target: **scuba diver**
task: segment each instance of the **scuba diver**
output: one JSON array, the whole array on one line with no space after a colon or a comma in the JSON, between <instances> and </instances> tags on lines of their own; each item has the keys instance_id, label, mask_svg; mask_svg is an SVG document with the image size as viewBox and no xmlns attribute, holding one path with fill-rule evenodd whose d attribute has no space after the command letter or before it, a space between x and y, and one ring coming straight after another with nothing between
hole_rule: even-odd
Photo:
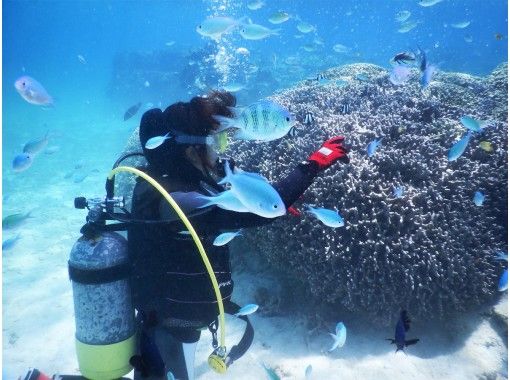
<instances>
[{"instance_id":1,"label":"scuba diver","mask_svg":"<svg viewBox=\"0 0 510 380\"><path fill-rule=\"evenodd\" d=\"M138 180L133 191L131 214L136 220L165 220L169 223L148 223L128 227L128 249L131 266L131 285L133 300L141 330L138 355L132 358L131 363L135 368L135 379L165 379L169 370L178 379L194 380L194 361L195 349L202 330L209 329L213 336L213 346L216 339L218 304L204 265L190 236L183 232L186 228L159 192L144 180ZM219 158L214 148L213 137L219 126L213 115L234 117L229 108L236 105L236 98L229 93L213 91L206 96L192 98L190 102L179 102L171 105L163 111L156 109L147 110L142 117L139 130L140 141L148 166L143 170L172 194L196 192L206 195L225 191L225 187L217 184L225 174L225 162L234 170L236 162ZM222 232L265 225L272 222L275 218L266 218L249 212L239 213L215 206L197 209L183 197L176 200L186 213L203 243L218 281L226 312L233 314L240 308L230 300L233 290L228 246L213 246L213 239ZM294 211L291 206L312 183L315 177L338 160L348 163L348 148L343 145L344 137L335 137L328 140L316 151L277 182L272 184L289 211ZM241 317L248 325L241 341L230 354L230 363L239 358L248 348L253 338L253 330L246 315ZM172 135L155 149L147 149L146 144L150 137Z\"/></svg>"}]
</instances>

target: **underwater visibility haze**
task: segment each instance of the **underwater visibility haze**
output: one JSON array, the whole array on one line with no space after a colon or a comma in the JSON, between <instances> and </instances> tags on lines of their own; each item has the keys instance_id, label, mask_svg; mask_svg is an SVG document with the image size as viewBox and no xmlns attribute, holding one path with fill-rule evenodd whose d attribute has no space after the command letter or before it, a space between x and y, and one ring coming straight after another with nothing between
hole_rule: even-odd
<instances>
[{"instance_id":1,"label":"underwater visibility haze","mask_svg":"<svg viewBox=\"0 0 510 380\"><path fill-rule=\"evenodd\" d=\"M76 286L79 276L96 265L82 262L89 247L125 244L125 240L110 235L94 240L79 240L89 209L112 212L105 200L105 181L118 157L131 152L156 152L169 143L206 145L235 162L237 171L224 164L225 178L218 181L227 191L208 188L193 199L191 215L187 195L173 193L188 217L212 207L276 220L257 228L235 228L203 240L230 251L235 288L231 299L241 306L219 320L228 350L240 342L248 317L255 331L252 346L221 375L215 373L226 359L211 347L211 333L203 331L195 353L195 379L436 379L508 379L507 263L508 241L508 1L500 0L287 1L281 0L63 1L3 1L2 121L2 189L3 379L37 379L35 374L24 376L33 367L48 375L76 375L105 370L95 359L84 365L83 352L94 346L129 342L113 355L123 369L100 379L133 378L132 368L147 359L126 353L135 340L116 339L134 324L113 318L110 326L100 326L102 338L95 342L90 333L122 307L134 316L128 295L118 298L107 290L90 290L95 284ZM153 136L141 145L138 128L145 112L214 91L230 91L238 100L232 115L213 115L221 131L207 138L170 133ZM309 188L289 208L276 183L305 161L315 161L320 167ZM136 171L116 173L114 195L125 197L126 209L130 208ZM176 238L195 240L194 232L184 223ZM147 161L135 155L121 165L142 168ZM117 251L105 249L103 260L116 267ZM103 305L83 305L108 293ZM193 248L202 263L201 248Z\"/></svg>"}]
</instances>

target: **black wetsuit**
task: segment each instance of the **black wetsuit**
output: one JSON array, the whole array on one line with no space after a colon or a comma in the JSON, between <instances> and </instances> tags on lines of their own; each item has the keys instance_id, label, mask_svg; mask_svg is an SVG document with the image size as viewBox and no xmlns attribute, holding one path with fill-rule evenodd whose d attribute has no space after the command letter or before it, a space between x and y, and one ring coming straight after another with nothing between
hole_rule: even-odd
<instances>
[{"instance_id":1,"label":"black wetsuit","mask_svg":"<svg viewBox=\"0 0 510 380\"><path fill-rule=\"evenodd\" d=\"M129 252L132 265L132 290L135 307L165 327L167 331L178 341L187 343L196 342L200 336L199 328L207 325L216 319L219 311L211 281L196 246L191 237L178 233L186 230L184 224L176 218L166 200L151 185L144 181L138 181L134 190L132 202L132 217L136 219L153 220L174 220L166 224L153 224L135 225L128 230L128 240ZM191 223L200 237L217 278L222 298L226 301L230 300L233 289L228 246L214 246L212 243L216 236L222 232L264 225L275 220L248 213L240 213L226 210L213 206L196 215L189 217ZM311 161L299 165L285 177L273 185L280 195L286 207L291 206L311 184L319 171L318 166ZM161 175L159 171L151 171L150 166L148 171L168 192L183 191L197 191L205 193L197 183L183 182L181 178L167 174ZM183 359L178 352L174 352L171 358L162 358L166 361L170 360L174 363L167 363L167 368L171 369L176 378L187 379ZM161 351L168 351L169 347L163 348L159 347Z\"/></svg>"}]
</instances>

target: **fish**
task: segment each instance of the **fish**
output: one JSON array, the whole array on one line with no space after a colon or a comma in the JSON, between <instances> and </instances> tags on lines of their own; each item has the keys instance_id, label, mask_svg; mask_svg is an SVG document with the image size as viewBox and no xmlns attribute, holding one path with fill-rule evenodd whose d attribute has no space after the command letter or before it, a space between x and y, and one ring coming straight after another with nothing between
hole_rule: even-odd
<instances>
[{"instance_id":1,"label":"fish","mask_svg":"<svg viewBox=\"0 0 510 380\"><path fill-rule=\"evenodd\" d=\"M273 24L280 24L289 20L290 19L290 15L289 14L281 10L274 13L269 17L268 21Z\"/></svg>"},{"instance_id":2,"label":"fish","mask_svg":"<svg viewBox=\"0 0 510 380\"><path fill-rule=\"evenodd\" d=\"M418 2L419 5L423 7L429 7L437 4L443 1L444 0L422 0Z\"/></svg>"},{"instance_id":3,"label":"fish","mask_svg":"<svg viewBox=\"0 0 510 380\"><path fill-rule=\"evenodd\" d=\"M404 189L402 186L398 186L393 188L393 194L394 198L401 198L403 197Z\"/></svg>"},{"instance_id":4,"label":"fish","mask_svg":"<svg viewBox=\"0 0 510 380\"><path fill-rule=\"evenodd\" d=\"M448 161L453 161L459 158L464 152L469 142L473 132L468 130L467 134L458 141L452 146L448 152Z\"/></svg>"},{"instance_id":5,"label":"fish","mask_svg":"<svg viewBox=\"0 0 510 380\"><path fill-rule=\"evenodd\" d=\"M297 28L301 33L305 33L306 34L311 32L315 30L315 27L307 22L301 21L297 24Z\"/></svg>"},{"instance_id":6,"label":"fish","mask_svg":"<svg viewBox=\"0 0 510 380\"><path fill-rule=\"evenodd\" d=\"M485 199L485 195L480 191L476 191L473 198L473 202L474 202L476 206L480 207L482 206Z\"/></svg>"},{"instance_id":7,"label":"fish","mask_svg":"<svg viewBox=\"0 0 510 380\"><path fill-rule=\"evenodd\" d=\"M471 22L469 21L463 21L459 22L450 24L452 28L463 29L469 26Z\"/></svg>"},{"instance_id":8,"label":"fish","mask_svg":"<svg viewBox=\"0 0 510 380\"><path fill-rule=\"evenodd\" d=\"M154 149L158 147L164 143L167 139L170 139L174 137L170 135L169 131L166 135L162 136L156 136L151 138L146 142L145 147L147 149Z\"/></svg>"},{"instance_id":9,"label":"fish","mask_svg":"<svg viewBox=\"0 0 510 380\"><path fill-rule=\"evenodd\" d=\"M403 351L405 347L418 343L420 339L414 339L406 340L406 334L409 330L411 321L407 314L407 310L402 310L401 312L395 328L395 335L394 339L388 338L391 344L396 344L397 347L396 352Z\"/></svg>"},{"instance_id":10,"label":"fish","mask_svg":"<svg viewBox=\"0 0 510 380\"><path fill-rule=\"evenodd\" d=\"M20 234L18 233L16 236L6 239L2 242L2 249L3 251L8 250L12 248L20 238Z\"/></svg>"},{"instance_id":11,"label":"fish","mask_svg":"<svg viewBox=\"0 0 510 380\"><path fill-rule=\"evenodd\" d=\"M213 245L218 246L222 246L229 243L232 240L236 237L242 234L240 230L236 232L226 232L219 235L214 239L213 244Z\"/></svg>"},{"instance_id":12,"label":"fish","mask_svg":"<svg viewBox=\"0 0 510 380\"><path fill-rule=\"evenodd\" d=\"M338 43L339 44L335 44L332 49L336 52L339 53L348 53L350 50L351 49L346 46Z\"/></svg>"},{"instance_id":13,"label":"fish","mask_svg":"<svg viewBox=\"0 0 510 380\"><path fill-rule=\"evenodd\" d=\"M500 278L498 284L498 291L506 291L508 288L508 273L507 269L505 269Z\"/></svg>"},{"instance_id":14,"label":"fish","mask_svg":"<svg viewBox=\"0 0 510 380\"><path fill-rule=\"evenodd\" d=\"M407 10L402 10L404 11L400 11L395 14L395 20L399 22L403 22L407 20L411 15L411 12Z\"/></svg>"},{"instance_id":15,"label":"fish","mask_svg":"<svg viewBox=\"0 0 510 380\"><path fill-rule=\"evenodd\" d=\"M236 196L231 190L227 190L219 193L217 195L213 196L200 195L196 198L204 202L199 208L214 206L227 210L238 212L250 212L250 211Z\"/></svg>"},{"instance_id":16,"label":"fish","mask_svg":"<svg viewBox=\"0 0 510 380\"><path fill-rule=\"evenodd\" d=\"M225 163L225 177L217 184L223 184L230 183L232 193L250 212L266 218L272 218L285 215L286 208L279 194L267 181L264 177L256 173L243 172L234 174L231 169L227 161Z\"/></svg>"},{"instance_id":17,"label":"fish","mask_svg":"<svg viewBox=\"0 0 510 380\"><path fill-rule=\"evenodd\" d=\"M12 164L12 168L14 172L21 172L26 170L32 165L33 161L33 155L26 153L21 153L14 157Z\"/></svg>"},{"instance_id":18,"label":"fish","mask_svg":"<svg viewBox=\"0 0 510 380\"><path fill-rule=\"evenodd\" d=\"M53 106L53 99L39 82L33 78L28 76L23 76L16 80L14 84L15 88L22 98L31 104L45 106Z\"/></svg>"},{"instance_id":19,"label":"fish","mask_svg":"<svg viewBox=\"0 0 510 380\"><path fill-rule=\"evenodd\" d=\"M228 135L226 131L225 131L214 134L214 139L217 151L220 153L224 153L226 150L228 146Z\"/></svg>"},{"instance_id":20,"label":"fish","mask_svg":"<svg viewBox=\"0 0 510 380\"><path fill-rule=\"evenodd\" d=\"M124 116L124 121L126 121L132 117L137 113L140 108L142 104L141 102L138 103L130 107L125 111Z\"/></svg>"},{"instance_id":21,"label":"fish","mask_svg":"<svg viewBox=\"0 0 510 380\"><path fill-rule=\"evenodd\" d=\"M428 65L425 70L422 74L420 82L421 84L422 89L423 89L427 88L430 83L432 79L432 78L437 71L437 70L436 66L432 65Z\"/></svg>"},{"instance_id":22,"label":"fish","mask_svg":"<svg viewBox=\"0 0 510 380\"><path fill-rule=\"evenodd\" d=\"M303 120L304 124L308 126L311 126L314 122L315 120L313 114L311 112L307 111Z\"/></svg>"},{"instance_id":23,"label":"fish","mask_svg":"<svg viewBox=\"0 0 510 380\"><path fill-rule=\"evenodd\" d=\"M18 227L22 224L29 218L31 217L31 211L28 212L24 214L22 213L18 213L12 214L7 216L2 219L2 229L6 230L11 229Z\"/></svg>"},{"instance_id":24,"label":"fish","mask_svg":"<svg viewBox=\"0 0 510 380\"><path fill-rule=\"evenodd\" d=\"M48 135L49 137L48 131L45 136L41 138L33 140L30 141L25 144L23 148L23 153L26 153L33 156L37 154L43 150L46 146L48 143Z\"/></svg>"},{"instance_id":25,"label":"fish","mask_svg":"<svg viewBox=\"0 0 510 380\"><path fill-rule=\"evenodd\" d=\"M237 317L242 316L246 316L252 314L258 310L259 306L256 304L248 304L244 306L238 311L238 312L233 315Z\"/></svg>"},{"instance_id":26,"label":"fish","mask_svg":"<svg viewBox=\"0 0 510 380\"><path fill-rule=\"evenodd\" d=\"M306 367L305 372L305 380L309 380L311 379L312 369L312 365L310 364Z\"/></svg>"},{"instance_id":27,"label":"fish","mask_svg":"<svg viewBox=\"0 0 510 380\"><path fill-rule=\"evenodd\" d=\"M412 73L412 71L410 67L398 65L394 66L389 76L389 81L394 85L401 85L405 83L409 80Z\"/></svg>"},{"instance_id":28,"label":"fish","mask_svg":"<svg viewBox=\"0 0 510 380\"><path fill-rule=\"evenodd\" d=\"M169 41L165 43L165 46L169 47L173 46L176 42L172 40L173 41Z\"/></svg>"},{"instance_id":29,"label":"fish","mask_svg":"<svg viewBox=\"0 0 510 380\"><path fill-rule=\"evenodd\" d=\"M372 157L375 153L377 149L380 145L382 140L382 138L380 139L376 139L369 143L368 147L367 148L367 152L369 157Z\"/></svg>"},{"instance_id":30,"label":"fish","mask_svg":"<svg viewBox=\"0 0 510 380\"><path fill-rule=\"evenodd\" d=\"M340 110L340 114L349 114L350 112L350 105L347 103L345 103L341 105Z\"/></svg>"},{"instance_id":31,"label":"fish","mask_svg":"<svg viewBox=\"0 0 510 380\"><path fill-rule=\"evenodd\" d=\"M410 52L400 52L395 55L390 61L391 64L396 64L401 65L403 64L408 65L412 64L416 61L416 57L414 53Z\"/></svg>"},{"instance_id":32,"label":"fish","mask_svg":"<svg viewBox=\"0 0 510 380\"><path fill-rule=\"evenodd\" d=\"M472 118L472 117L467 116L463 116L460 120L464 127L474 132L481 132L483 129L491 126L491 121L484 121Z\"/></svg>"},{"instance_id":33,"label":"fish","mask_svg":"<svg viewBox=\"0 0 510 380\"><path fill-rule=\"evenodd\" d=\"M289 131L287 135L289 137L296 137L297 135L297 129L294 125Z\"/></svg>"},{"instance_id":34,"label":"fish","mask_svg":"<svg viewBox=\"0 0 510 380\"><path fill-rule=\"evenodd\" d=\"M44 153L48 155L51 155L59 151L60 149L60 147L58 146L51 146L44 150Z\"/></svg>"},{"instance_id":35,"label":"fish","mask_svg":"<svg viewBox=\"0 0 510 380\"><path fill-rule=\"evenodd\" d=\"M281 29L270 29L261 25L257 24L249 23L251 24L245 24L241 30L240 33L243 38L249 40L260 40L268 37L272 35L278 35L280 30Z\"/></svg>"},{"instance_id":36,"label":"fish","mask_svg":"<svg viewBox=\"0 0 510 380\"><path fill-rule=\"evenodd\" d=\"M227 84L223 86L222 86L224 90L232 93L235 92L237 92L245 88L245 85L244 85L240 83L230 83L232 84Z\"/></svg>"},{"instance_id":37,"label":"fish","mask_svg":"<svg viewBox=\"0 0 510 380\"><path fill-rule=\"evenodd\" d=\"M220 16L208 18L196 27L196 31L202 36L212 38L218 42L222 35L229 32L239 25L243 22L244 18L237 20L230 17Z\"/></svg>"},{"instance_id":38,"label":"fish","mask_svg":"<svg viewBox=\"0 0 510 380\"><path fill-rule=\"evenodd\" d=\"M502 251L498 251L500 252L497 252L494 258L495 260L508 261L508 254Z\"/></svg>"},{"instance_id":39,"label":"fish","mask_svg":"<svg viewBox=\"0 0 510 380\"><path fill-rule=\"evenodd\" d=\"M400 33L406 33L412 30L417 27L419 23L418 21L410 20L405 22L404 22L397 31Z\"/></svg>"},{"instance_id":40,"label":"fish","mask_svg":"<svg viewBox=\"0 0 510 380\"><path fill-rule=\"evenodd\" d=\"M317 50L317 49L316 45L315 45L311 43L303 45L303 49L308 52L313 52Z\"/></svg>"},{"instance_id":41,"label":"fish","mask_svg":"<svg viewBox=\"0 0 510 380\"><path fill-rule=\"evenodd\" d=\"M329 209L321 208L317 208L307 204L303 204L307 208L306 212L312 215L319 220L325 225L329 227L336 228L341 227L345 225L344 219L342 217L337 211Z\"/></svg>"},{"instance_id":42,"label":"fish","mask_svg":"<svg viewBox=\"0 0 510 380\"><path fill-rule=\"evenodd\" d=\"M73 181L75 183L80 183L82 182L88 177L88 173L79 173L74 176Z\"/></svg>"},{"instance_id":43,"label":"fish","mask_svg":"<svg viewBox=\"0 0 510 380\"><path fill-rule=\"evenodd\" d=\"M495 39L498 41L500 41L504 39L504 36L500 33L496 33L495 35Z\"/></svg>"},{"instance_id":44,"label":"fish","mask_svg":"<svg viewBox=\"0 0 510 380\"><path fill-rule=\"evenodd\" d=\"M331 352L338 348L340 348L344 346L346 339L346 329L345 325L341 322L338 322L336 326L335 334L331 333L328 334L334 339L334 340L333 344L329 350L327 352Z\"/></svg>"},{"instance_id":45,"label":"fish","mask_svg":"<svg viewBox=\"0 0 510 380\"><path fill-rule=\"evenodd\" d=\"M78 54L77 57L80 63L85 64L87 64L87 62L83 56L84 55Z\"/></svg>"},{"instance_id":46,"label":"fish","mask_svg":"<svg viewBox=\"0 0 510 380\"><path fill-rule=\"evenodd\" d=\"M280 377L276 374L275 370L269 367L264 364L262 364L263 367L266 372L267 376L268 376L269 380L280 380Z\"/></svg>"},{"instance_id":47,"label":"fish","mask_svg":"<svg viewBox=\"0 0 510 380\"><path fill-rule=\"evenodd\" d=\"M227 117L219 115L213 115L213 117L220 125L218 132L231 128L239 129L234 134L234 139L247 140L270 141L278 139L286 135L296 122L295 118L292 116L288 110L276 103L268 100L264 100L252 104L244 108L229 108L233 114L233 117Z\"/></svg>"},{"instance_id":48,"label":"fish","mask_svg":"<svg viewBox=\"0 0 510 380\"><path fill-rule=\"evenodd\" d=\"M315 81L319 84L323 85L327 84L331 82L331 80L324 75L326 74L320 73L319 72L314 80Z\"/></svg>"},{"instance_id":49,"label":"fish","mask_svg":"<svg viewBox=\"0 0 510 380\"><path fill-rule=\"evenodd\" d=\"M238 47L240 48L237 48L235 52L237 53L235 54L238 54L246 56L250 55L250 51L246 48L242 47Z\"/></svg>"},{"instance_id":50,"label":"fish","mask_svg":"<svg viewBox=\"0 0 510 380\"><path fill-rule=\"evenodd\" d=\"M474 40L472 35L465 35L464 38L465 42L470 43L474 42L472 41Z\"/></svg>"},{"instance_id":51,"label":"fish","mask_svg":"<svg viewBox=\"0 0 510 380\"><path fill-rule=\"evenodd\" d=\"M367 74L361 73L355 75L355 79L362 82L368 82L370 80Z\"/></svg>"},{"instance_id":52,"label":"fish","mask_svg":"<svg viewBox=\"0 0 510 380\"><path fill-rule=\"evenodd\" d=\"M261 8L265 5L265 2L261 0L251 0L253 1L249 1L247 5L248 9L253 10L257 10Z\"/></svg>"}]
</instances>

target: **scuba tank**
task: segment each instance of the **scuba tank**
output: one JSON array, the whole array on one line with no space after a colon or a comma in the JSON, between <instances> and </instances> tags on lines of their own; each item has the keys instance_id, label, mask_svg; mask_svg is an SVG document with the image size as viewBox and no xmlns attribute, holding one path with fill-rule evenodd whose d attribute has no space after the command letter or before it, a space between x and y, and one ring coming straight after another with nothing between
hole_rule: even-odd
<instances>
[{"instance_id":1,"label":"scuba tank","mask_svg":"<svg viewBox=\"0 0 510 380\"><path fill-rule=\"evenodd\" d=\"M69 275L72 282L76 329L76 349L80 372L87 378L95 380L108 380L117 379L130 372L132 368L128 361L135 354L135 313L132 304L128 279L129 269L127 242L119 233L104 230L104 210L124 200L118 198L110 199L95 199L75 198L75 208L88 208L87 224L81 228L83 236L78 239L71 250L69 262Z\"/></svg>"}]
</instances>

